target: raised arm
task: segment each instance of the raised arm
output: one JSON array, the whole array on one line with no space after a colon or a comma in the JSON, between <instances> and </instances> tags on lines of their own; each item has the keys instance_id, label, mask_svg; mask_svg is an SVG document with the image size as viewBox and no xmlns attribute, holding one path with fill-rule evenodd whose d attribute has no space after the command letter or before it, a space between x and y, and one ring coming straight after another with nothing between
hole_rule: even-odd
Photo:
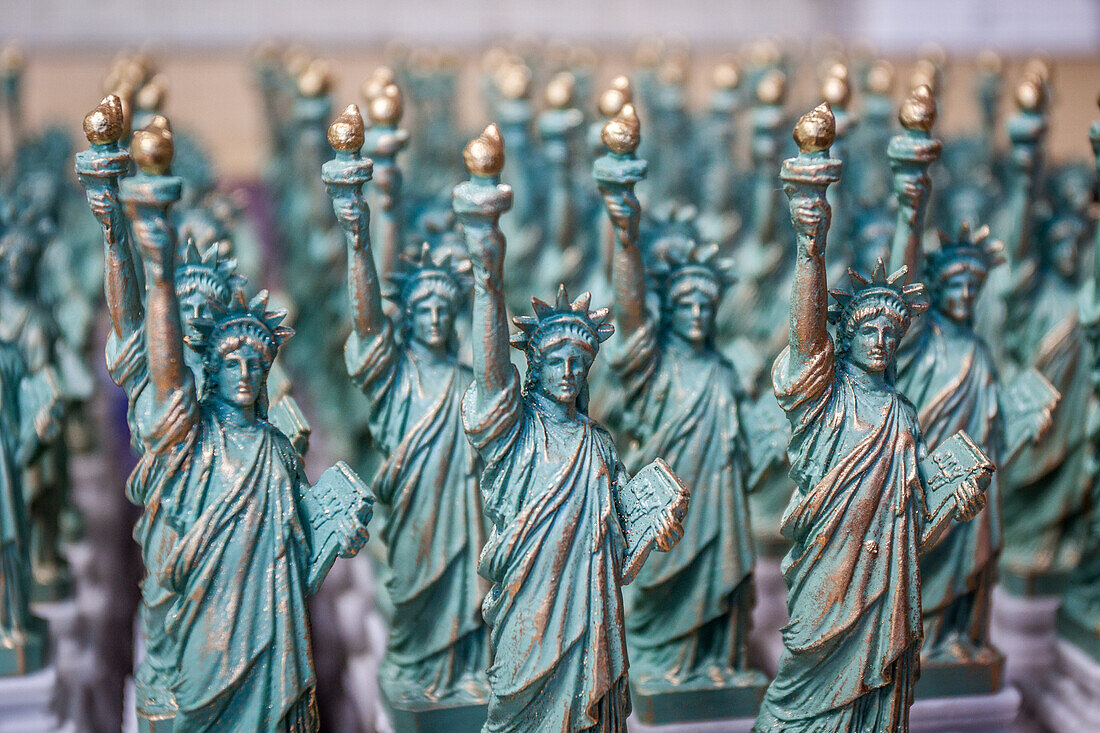
<instances>
[{"instance_id":1,"label":"raised arm","mask_svg":"<svg viewBox=\"0 0 1100 733\"><path fill-rule=\"evenodd\" d=\"M183 333L174 280L177 245L175 228L169 219L169 206L180 198L182 179L168 174L173 152L172 134L166 119L158 114L147 127L135 133L132 140L132 151L139 173L122 181L122 196L130 216L134 235L141 249L146 269L147 301L145 326L149 370L157 403L168 403L180 389L195 389L189 368L184 361Z\"/></svg>"},{"instance_id":2,"label":"raised arm","mask_svg":"<svg viewBox=\"0 0 1100 733\"><path fill-rule=\"evenodd\" d=\"M328 140L336 152L335 158L322 165L322 175L337 218L345 234L348 247L348 283L353 327L359 337L366 337L382 331L387 319L382 307L380 282L372 254L369 229L370 213L362 189L364 184L371 179L372 161L361 157L360 150L364 142L364 126L358 107L351 103L329 128Z\"/></svg>"},{"instance_id":3,"label":"raised arm","mask_svg":"<svg viewBox=\"0 0 1100 733\"><path fill-rule=\"evenodd\" d=\"M503 262L506 243L498 224L499 216L512 205L511 187L499 183L499 176L504 164L504 143L496 124L490 124L480 136L469 143L462 154L471 179L457 185L453 192L453 208L461 224L473 267L474 293L472 334L474 339L473 357L475 382L483 395L505 390L512 382L512 365L509 357L508 326L503 293Z\"/></svg>"},{"instance_id":4,"label":"raised arm","mask_svg":"<svg viewBox=\"0 0 1100 733\"><path fill-rule=\"evenodd\" d=\"M84 130L91 148L76 155L76 170L92 211L101 224L104 234L105 293L107 305L116 337L125 340L140 328L144 314L137 270L129 240L128 225L119 195L119 179L129 171L130 155L118 145L123 131L123 113L121 99L112 93L84 118Z\"/></svg>"},{"instance_id":5,"label":"raised arm","mask_svg":"<svg viewBox=\"0 0 1100 733\"><path fill-rule=\"evenodd\" d=\"M891 139L888 150L893 177L894 190L898 205L896 223L891 253L890 267L892 271L904 266L908 267L910 281L916 281L921 261L924 218L932 182L927 173L930 164L938 159L942 148L942 143L932 138L931 133L937 114L935 101L928 86L922 85L915 88L902 105L898 117L905 131Z\"/></svg>"},{"instance_id":6,"label":"raised arm","mask_svg":"<svg viewBox=\"0 0 1100 733\"><path fill-rule=\"evenodd\" d=\"M780 176L788 199L797 243L794 280L791 293L789 345L792 368L798 369L826 349L828 341L827 322L827 285L824 255L831 211L825 197L828 185L839 180L840 162L829 157L829 148L835 136L835 122L828 104L823 103L800 118L793 132L800 151L797 157L784 161Z\"/></svg>"},{"instance_id":7,"label":"raised arm","mask_svg":"<svg viewBox=\"0 0 1100 733\"><path fill-rule=\"evenodd\" d=\"M1017 114L1008 122L1008 132L1011 143L1011 151L1008 162L1009 178L1006 203L1002 214L997 219L997 230L993 234L1005 243L1010 266L1016 272L1030 256L1032 221L1033 191L1039 166L1042 140L1046 131L1044 82L1037 76L1028 76L1016 90Z\"/></svg>"},{"instance_id":8,"label":"raised arm","mask_svg":"<svg viewBox=\"0 0 1100 733\"><path fill-rule=\"evenodd\" d=\"M640 204L634 192L634 185L645 177L647 163L636 158L635 152L640 142L640 124L632 104L623 104L617 115L603 126L601 137L609 152L595 161L593 170L618 242L614 255L615 319L624 333L631 333L644 325L646 314L645 300L646 292L644 266L638 243Z\"/></svg>"},{"instance_id":9,"label":"raised arm","mask_svg":"<svg viewBox=\"0 0 1100 733\"><path fill-rule=\"evenodd\" d=\"M378 261L379 267L384 275L389 275L392 271L404 240L404 223L401 170L397 163L397 155L408 143L408 132L398 127L403 110L403 99L397 84L388 83L368 100L371 128L365 133L367 137L365 150L374 162L374 185L379 195L381 206L381 250Z\"/></svg>"}]
</instances>

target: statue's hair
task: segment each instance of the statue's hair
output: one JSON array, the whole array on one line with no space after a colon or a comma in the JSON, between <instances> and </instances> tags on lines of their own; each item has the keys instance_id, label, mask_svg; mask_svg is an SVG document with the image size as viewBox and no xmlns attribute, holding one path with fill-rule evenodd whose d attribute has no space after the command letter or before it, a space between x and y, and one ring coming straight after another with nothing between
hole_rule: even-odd
<instances>
[{"instance_id":1,"label":"statue's hair","mask_svg":"<svg viewBox=\"0 0 1100 733\"><path fill-rule=\"evenodd\" d=\"M468 260L456 261L449 252L438 258L434 258L430 244L424 241L414 256L403 254L399 256L396 269L389 277L390 284L383 290L383 296L406 309L430 294L437 293L448 299L457 306L471 285L470 278L471 264Z\"/></svg>"},{"instance_id":2,"label":"statue's hair","mask_svg":"<svg viewBox=\"0 0 1100 733\"><path fill-rule=\"evenodd\" d=\"M718 257L718 244L702 244L689 240L678 240L661 250L650 268L651 283L662 296L662 302L666 308L688 292L702 292L717 304L727 287L737 281L733 271L734 265L732 259Z\"/></svg>"},{"instance_id":3,"label":"statue's hair","mask_svg":"<svg viewBox=\"0 0 1100 733\"><path fill-rule=\"evenodd\" d=\"M243 278L236 273L237 264L235 258L221 258L220 253L221 242L211 243L204 251L200 252L194 240L189 236L181 248L175 271L175 287L178 299L198 291L208 299L228 304L234 291L243 285Z\"/></svg>"},{"instance_id":4,"label":"statue's hair","mask_svg":"<svg viewBox=\"0 0 1100 733\"><path fill-rule=\"evenodd\" d=\"M852 336L859 324L877 316L884 315L894 323L898 330L899 338L905 334L914 316L928 307L928 303L923 298L924 284L916 283L902 285L909 269L903 266L887 278L883 260L879 258L869 280L849 268L849 276L852 283L852 290L830 290L834 303L828 310L828 320L836 326L836 344L838 356L847 356Z\"/></svg>"}]
</instances>

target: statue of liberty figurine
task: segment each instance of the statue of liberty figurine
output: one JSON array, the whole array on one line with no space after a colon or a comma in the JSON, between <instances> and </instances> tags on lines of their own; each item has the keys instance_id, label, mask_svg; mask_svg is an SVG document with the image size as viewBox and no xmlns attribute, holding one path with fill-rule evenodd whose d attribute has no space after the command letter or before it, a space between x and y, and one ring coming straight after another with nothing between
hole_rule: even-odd
<instances>
[{"instance_id":1,"label":"statue of liberty figurine","mask_svg":"<svg viewBox=\"0 0 1100 733\"><path fill-rule=\"evenodd\" d=\"M32 592L31 560L29 552L29 521L24 501L22 480L24 467L30 463L55 439L61 427L61 393L51 369L37 375L28 372L18 346L8 341L0 341L0 675L20 675L39 670L47 661L47 643L46 622L32 615L30 607Z\"/></svg>"},{"instance_id":2,"label":"statue of liberty figurine","mask_svg":"<svg viewBox=\"0 0 1100 733\"><path fill-rule=\"evenodd\" d=\"M1050 415L1059 394L1037 371L1029 370L1011 384L1004 384L986 341L974 331L974 306L989 269L1004 262L1001 242L988 240L988 226L973 232L965 223L954 238L941 234L942 247L921 257L925 205L931 184L926 170L939 153L940 143L929 135L937 113L930 89L919 86L902 105L899 117L905 132L891 140L889 151L899 200L892 265L903 265L912 273L921 271L928 278L931 304L928 314L910 329L898 352L896 388L914 403L927 447L933 449L962 429L1002 470L1027 441L1037 439L1050 425ZM1004 658L989 645L991 596L1003 543L999 486L995 475L987 492L987 508L972 522L949 526L938 545L923 555L920 562L924 636L922 655L924 688L938 695L986 694L998 691ZM943 677L928 672L963 665L969 674Z\"/></svg>"},{"instance_id":3,"label":"statue of liberty figurine","mask_svg":"<svg viewBox=\"0 0 1100 733\"><path fill-rule=\"evenodd\" d=\"M119 179L130 171L130 155L118 145L123 127L121 100L111 94L85 118L84 129L92 148L78 154L76 167L90 206L103 228L106 300L111 322L106 348L108 374L127 394L131 445L138 454L144 453L152 423L153 399L147 358L140 262L135 262L130 233L131 223L119 195ZM169 687L176 661L173 641L168 636L163 622L173 599L170 591L158 582L156 574L166 527L159 493L129 493L129 499L146 510L135 529L135 537L142 549L146 573L142 581L142 599L139 615L145 651L135 673L138 717L154 731L171 721L176 706ZM233 260L219 256L220 243L212 242L201 251L190 239L179 249L174 280L185 337L196 337L195 320L209 316L209 303L216 301L228 306L232 292L242 284ZM288 436L299 452L304 452L303 424L291 419L300 413L291 396L269 394L268 419ZM203 386L202 356L189 348L183 357L200 392ZM162 136L171 136L165 119L157 115L149 125Z\"/></svg>"},{"instance_id":4,"label":"statue of liberty figurine","mask_svg":"<svg viewBox=\"0 0 1100 733\"><path fill-rule=\"evenodd\" d=\"M742 415L743 389L734 365L715 348L715 314L726 287L734 280L731 260L717 257L718 245L700 245L684 238L655 254L650 276L659 295L660 314L657 320L648 313L646 275L638 239L640 209L629 174L645 167L633 154L638 143L636 115L628 103L603 129L610 152L596 161L594 172L618 235L614 263L616 324L629 336L614 355L613 368L624 389L625 432L637 442L625 461L633 468L661 456L693 490L692 513L683 520L684 536L673 551L649 559L627 595L627 636L632 664L632 683L638 718L645 723L667 723L754 715L767 680L748 664L748 640L754 603L753 576L754 554L746 487L749 476L749 447Z\"/></svg>"},{"instance_id":5,"label":"statue of liberty figurine","mask_svg":"<svg viewBox=\"0 0 1100 733\"><path fill-rule=\"evenodd\" d=\"M953 519L971 520L982 507L992 465L963 433L955 436L927 459L915 408L894 388L895 353L913 318L924 308L919 284L901 285L904 269L887 278L880 262L869 280L851 273L852 291L832 291L837 305L828 308L825 253L830 213L824 190L839 179L840 163L828 155L835 128L831 109L824 103L800 119L793 133L801 153L784 163L781 175L797 237L789 342L772 369L775 393L793 428L788 452L796 488L783 518L782 532L793 543L783 562L791 621L783 628L784 649L753 730L758 731L907 731L922 638L919 558ZM835 324L835 341L827 329L828 322Z\"/></svg>"},{"instance_id":6,"label":"statue of liberty figurine","mask_svg":"<svg viewBox=\"0 0 1100 733\"><path fill-rule=\"evenodd\" d=\"M458 360L454 324L468 290L468 260L455 266L448 254L435 262L426 243L418 259L404 259L390 278L394 286L384 294L400 307L400 336L382 306L383 291L374 262L368 224L369 211L361 189L371 174L371 161L360 157L364 125L357 106L351 104L330 126L329 139L337 155L322 168L336 215L348 238L349 290L353 328L344 352L351 380L368 397L370 430L384 457L373 482L373 493L386 509L382 536L388 551L387 589L393 605L388 644L378 676L396 719L428 708L441 711L433 720L440 726L461 729L482 725L488 693L484 672L489 660L480 607L484 594L475 568L484 539L477 461L460 421L462 396L474 377L469 367Z\"/></svg>"},{"instance_id":7,"label":"statue of liberty figurine","mask_svg":"<svg viewBox=\"0 0 1100 733\"><path fill-rule=\"evenodd\" d=\"M485 463L480 485L491 532L480 559L479 572L493 583L483 606L493 658L489 671L490 699L484 733L539 730L624 732L631 709L621 586L632 581L654 545L668 551L678 540L689 493L665 464L656 461L629 481L610 434L587 415L587 373L602 343L613 334L608 308L591 311L587 292L571 302L563 285L552 304L533 298L534 315L514 318L519 329L510 342L525 353L529 370L523 387L508 354L509 342L503 292L504 240L496 221L511 202L511 189L498 182L504 163L503 140L493 124L463 151L471 179L454 187L454 208L463 225L474 273L474 380L463 400L463 418L468 436Z\"/></svg>"}]
</instances>

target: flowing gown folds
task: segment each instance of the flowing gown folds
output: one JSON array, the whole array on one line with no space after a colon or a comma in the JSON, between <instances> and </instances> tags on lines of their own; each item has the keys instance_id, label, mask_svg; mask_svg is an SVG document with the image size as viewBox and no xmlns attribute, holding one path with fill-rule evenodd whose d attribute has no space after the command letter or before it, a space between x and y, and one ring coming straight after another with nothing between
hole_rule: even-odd
<instances>
[{"instance_id":1,"label":"flowing gown folds","mask_svg":"<svg viewBox=\"0 0 1100 733\"><path fill-rule=\"evenodd\" d=\"M789 348L780 354L772 371L776 394L793 427L788 449L796 490L785 514L782 529L793 545L783 562L791 621L782 630L785 647L753 730L820 733L849 731L893 733L906 731L913 684L919 674L919 653L922 636L918 548L926 513L919 463L925 452L914 407L890 386L873 388L866 375L842 359L835 360L832 342L796 374L792 368Z\"/></svg>"},{"instance_id":2,"label":"flowing gown folds","mask_svg":"<svg viewBox=\"0 0 1100 733\"><path fill-rule=\"evenodd\" d=\"M494 660L488 671L491 693L485 733L589 731L624 732L630 709L622 600L619 585L625 549L615 492L628 479L608 432L582 414L570 422L559 422L540 406L544 397L533 392L521 397L517 372L513 368L511 385L498 393L483 394L475 381L463 399L463 417L467 433L485 462L481 485L486 513L493 526L479 563L479 572L494 584L484 601L483 614L489 628Z\"/></svg>"}]
</instances>

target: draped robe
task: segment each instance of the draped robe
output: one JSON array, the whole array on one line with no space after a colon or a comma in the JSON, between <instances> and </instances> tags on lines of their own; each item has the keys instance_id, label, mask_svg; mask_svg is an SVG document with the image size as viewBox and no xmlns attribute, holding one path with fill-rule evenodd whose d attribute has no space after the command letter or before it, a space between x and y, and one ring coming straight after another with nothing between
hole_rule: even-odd
<instances>
[{"instance_id":1,"label":"draped robe","mask_svg":"<svg viewBox=\"0 0 1100 733\"><path fill-rule=\"evenodd\" d=\"M624 385L627 431L640 442L626 460L632 471L661 456L692 491L691 508L683 522L684 535L672 551L651 556L628 592L627 628L635 679L676 678L679 683L701 682L713 687L715 671L744 670L747 666L747 644L753 604L752 575L754 555L745 487L747 456L740 418L741 387L732 364L714 350L706 351L705 366L658 343L651 323L631 334L612 366Z\"/></svg>"},{"instance_id":2,"label":"draped robe","mask_svg":"<svg viewBox=\"0 0 1100 733\"><path fill-rule=\"evenodd\" d=\"M382 677L383 683L402 685L409 694L445 697L463 681L484 671L488 661L480 607L483 597L477 574L477 559L485 540L475 458L461 422L461 396L472 380L471 369L453 360L445 382L435 383L439 373L427 371L414 352L395 343L389 322L381 332L365 340L352 332L344 353L352 380L368 398L370 430L384 457L371 490L387 509L383 533L391 570L385 581L394 608Z\"/></svg>"},{"instance_id":3,"label":"draped robe","mask_svg":"<svg viewBox=\"0 0 1100 733\"><path fill-rule=\"evenodd\" d=\"M29 406L20 404L25 400L25 367L17 346L0 340L0 645L6 649L20 649L25 643L27 633L38 619L32 619L29 606L31 590L30 560L27 547L28 522L22 494L21 468L16 460L22 437L26 432L34 414L27 414Z\"/></svg>"},{"instance_id":4,"label":"draped robe","mask_svg":"<svg viewBox=\"0 0 1100 733\"><path fill-rule=\"evenodd\" d=\"M317 718L306 593L311 551L309 524L303 509L303 494L309 490L299 456L282 433L262 419L245 428L225 423L212 403L197 401L192 384L177 390L166 404L155 404L144 440L146 449L128 482L131 497L159 496L164 525L156 572L157 582L172 594L164 623L174 646L176 674L171 685L178 708L172 725L175 733L213 732L226 730L301 733L317 730Z\"/></svg>"},{"instance_id":5,"label":"draped robe","mask_svg":"<svg viewBox=\"0 0 1100 733\"><path fill-rule=\"evenodd\" d=\"M581 731L624 732L630 711L620 578L626 551L616 503L616 491L628 478L609 433L583 414L569 422L560 422L540 405L547 398L532 391L521 397L517 372L513 366L511 384L499 393L483 394L475 381L463 397L463 416L466 432L486 463L480 482L486 513L493 526L479 563L479 573L493 583L482 608L495 658L488 671L491 692L485 733Z\"/></svg>"},{"instance_id":6,"label":"draped robe","mask_svg":"<svg viewBox=\"0 0 1100 733\"><path fill-rule=\"evenodd\" d=\"M929 451L961 430L967 433L995 465L1002 452L1002 427L999 407L997 371L988 348L970 327L960 326L934 308L913 326L899 353L896 388L918 407L920 427ZM988 644L990 595L1003 542L998 472L994 474L987 492L987 505L972 522L951 522L936 545L920 558L926 654L955 634L964 635L979 647Z\"/></svg>"},{"instance_id":7,"label":"draped robe","mask_svg":"<svg viewBox=\"0 0 1100 733\"><path fill-rule=\"evenodd\" d=\"M908 728L908 709L917 677L922 636L918 548L927 512L919 463L925 452L914 407L888 384L875 390L864 373L842 359L835 360L832 341L797 373L792 373L789 347L780 354L772 371L776 394L793 427L788 452L797 489L784 516L782 530L793 544L782 565L789 592L790 622L782 629L784 649L753 730L819 733L857 731L904 733Z\"/></svg>"}]
</instances>

